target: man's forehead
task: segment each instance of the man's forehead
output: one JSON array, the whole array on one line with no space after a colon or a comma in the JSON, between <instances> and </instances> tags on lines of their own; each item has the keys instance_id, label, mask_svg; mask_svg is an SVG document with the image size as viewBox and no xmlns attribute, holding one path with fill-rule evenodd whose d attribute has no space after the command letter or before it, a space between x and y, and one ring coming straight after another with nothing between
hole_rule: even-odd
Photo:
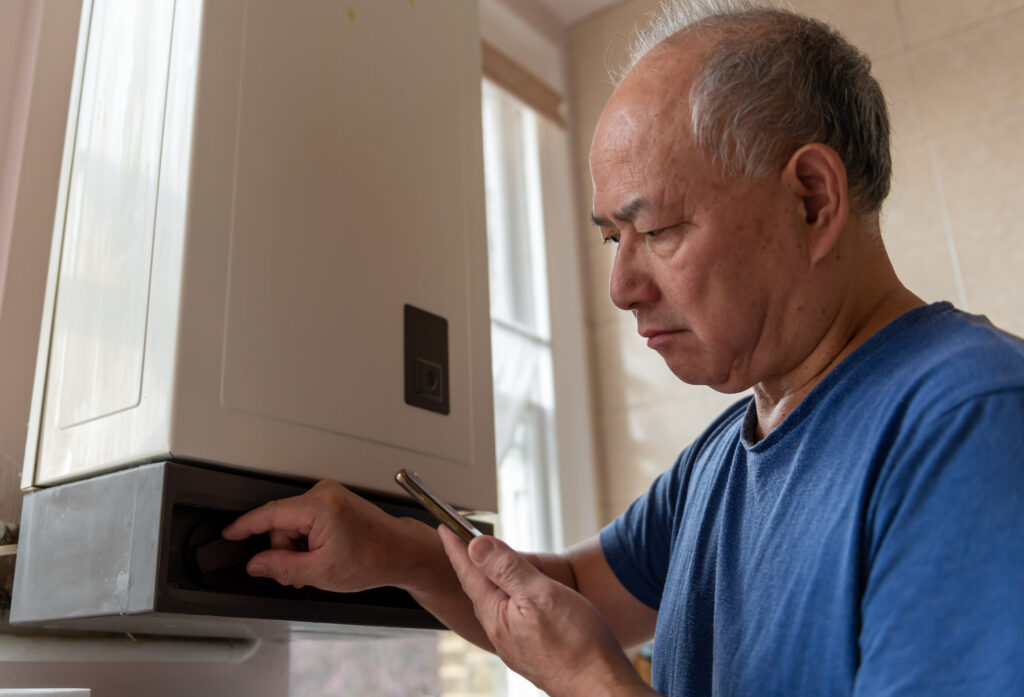
<instances>
[{"instance_id":1,"label":"man's forehead","mask_svg":"<svg viewBox=\"0 0 1024 697\"><path fill-rule=\"evenodd\" d=\"M691 46L679 44L655 50L639 62L621 82L606 105L597 125L591 147L590 161L595 193L593 217L596 223L620 221L631 222L663 196L666 184L678 188L691 170L697 157L690 129L689 89L704 56Z\"/></svg>"},{"instance_id":2,"label":"man's forehead","mask_svg":"<svg viewBox=\"0 0 1024 697\"><path fill-rule=\"evenodd\" d=\"M632 193L638 183L670 175L678 175L690 169L695 155L693 140L690 134L688 122L665 118L658 112L652 113L639 107L634 109L626 107L622 113L613 113L600 124L593 141L590 160L591 172L596 188Z\"/></svg>"},{"instance_id":3,"label":"man's forehead","mask_svg":"<svg viewBox=\"0 0 1024 697\"><path fill-rule=\"evenodd\" d=\"M690 115L689 90L699 65L699 55L685 46L673 46L656 50L640 61L620 83L608 101L597 124L591 149L592 163L595 157L623 157L625 152L633 154L649 149L663 150L674 141L688 136Z\"/></svg>"},{"instance_id":4,"label":"man's forehead","mask_svg":"<svg viewBox=\"0 0 1024 697\"><path fill-rule=\"evenodd\" d=\"M638 101L617 100L610 102L597 127L592 143L590 157L592 172L596 177L601 170L615 169L618 176L631 174L620 170L641 169L649 167L657 160L674 156L673 151L688 140L685 126L669 116L660 105Z\"/></svg>"}]
</instances>

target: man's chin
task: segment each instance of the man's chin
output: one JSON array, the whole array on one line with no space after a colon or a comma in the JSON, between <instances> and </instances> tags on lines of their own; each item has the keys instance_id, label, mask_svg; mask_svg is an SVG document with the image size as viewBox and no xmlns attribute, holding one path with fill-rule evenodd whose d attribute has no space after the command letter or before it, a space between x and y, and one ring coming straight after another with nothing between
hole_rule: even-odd
<instances>
[{"instance_id":1,"label":"man's chin","mask_svg":"<svg viewBox=\"0 0 1024 697\"><path fill-rule=\"evenodd\" d=\"M724 394L736 394L749 389L751 385L732 376L727 371L717 370L696 365L692 362L680 362L674 361L669 357L663 355L667 366L677 378L688 385L709 387L711 389Z\"/></svg>"}]
</instances>

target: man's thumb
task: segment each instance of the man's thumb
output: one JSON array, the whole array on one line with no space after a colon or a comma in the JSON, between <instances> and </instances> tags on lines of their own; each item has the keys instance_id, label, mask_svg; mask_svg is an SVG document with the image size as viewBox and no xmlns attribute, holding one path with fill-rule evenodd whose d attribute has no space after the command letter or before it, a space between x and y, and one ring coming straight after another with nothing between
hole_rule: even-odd
<instances>
[{"instance_id":1,"label":"man's thumb","mask_svg":"<svg viewBox=\"0 0 1024 697\"><path fill-rule=\"evenodd\" d=\"M468 551L470 558L477 567L482 572L497 586L510 595L522 592L540 573L530 562L501 541L489 536L481 536L471 541Z\"/></svg>"}]
</instances>

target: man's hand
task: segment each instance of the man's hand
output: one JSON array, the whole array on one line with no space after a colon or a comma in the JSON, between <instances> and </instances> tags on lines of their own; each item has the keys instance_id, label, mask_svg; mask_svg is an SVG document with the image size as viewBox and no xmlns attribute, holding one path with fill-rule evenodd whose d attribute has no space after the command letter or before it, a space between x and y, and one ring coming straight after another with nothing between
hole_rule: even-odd
<instances>
[{"instance_id":1,"label":"man's hand","mask_svg":"<svg viewBox=\"0 0 1024 697\"><path fill-rule=\"evenodd\" d=\"M439 531L447 553L465 592L473 603L475 614L496 652L508 666L554 697L654 694L641 680L630 664L604 618L588 600L566 586L547 577L526 559L495 538L484 536L474 539L468 546L443 526Z\"/></svg>"},{"instance_id":2,"label":"man's hand","mask_svg":"<svg viewBox=\"0 0 1024 697\"><path fill-rule=\"evenodd\" d=\"M257 554L248 562L247 569L251 575L272 578L280 583L298 587L309 585L329 591L352 592L384 585L398 585L415 574L417 544L430 544L431 528L410 519L400 519L389 515L373 504L349 491L334 481L324 480L300 496L274 501L243 515L222 532L226 539L237 540L269 531L272 549Z\"/></svg>"},{"instance_id":3,"label":"man's hand","mask_svg":"<svg viewBox=\"0 0 1024 697\"><path fill-rule=\"evenodd\" d=\"M537 569L550 563L565 577L566 561L554 555L544 561L520 555L492 537L476 538L469 548L445 527L439 535L429 526L411 518L396 518L333 481L323 480L303 495L271 502L245 514L222 531L225 538L233 541L269 531L272 548L255 555L247 564L248 573L298 587L309 585L329 591L352 592L380 586L397 586L410 592L424 607L452 629L482 647L495 650L508 665L554 696L652 694L635 673L602 615L586 598ZM594 562L579 567L593 569Z\"/></svg>"}]
</instances>

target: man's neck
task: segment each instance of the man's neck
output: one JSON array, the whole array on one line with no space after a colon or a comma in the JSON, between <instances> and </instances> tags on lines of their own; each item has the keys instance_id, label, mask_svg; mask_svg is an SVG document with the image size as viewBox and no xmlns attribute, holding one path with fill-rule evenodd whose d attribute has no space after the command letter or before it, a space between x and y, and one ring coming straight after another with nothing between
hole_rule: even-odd
<instances>
[{"instance_id":1,"label":"man's neck","mask_svg":"<svg viewBox=\"0 0 1024 697\"><path fill-rule=\"evenodd\" d=\"M826 375L869 338L895 319L908 311L925 303L896 280L894 274L887 289L860 303L852 302L840 307L825 334L810 353L793 369L781 376L760 382L753 387L758 423L755 435L760 441L781 424L786 418Z\"/></svg>"}]
</instances>

